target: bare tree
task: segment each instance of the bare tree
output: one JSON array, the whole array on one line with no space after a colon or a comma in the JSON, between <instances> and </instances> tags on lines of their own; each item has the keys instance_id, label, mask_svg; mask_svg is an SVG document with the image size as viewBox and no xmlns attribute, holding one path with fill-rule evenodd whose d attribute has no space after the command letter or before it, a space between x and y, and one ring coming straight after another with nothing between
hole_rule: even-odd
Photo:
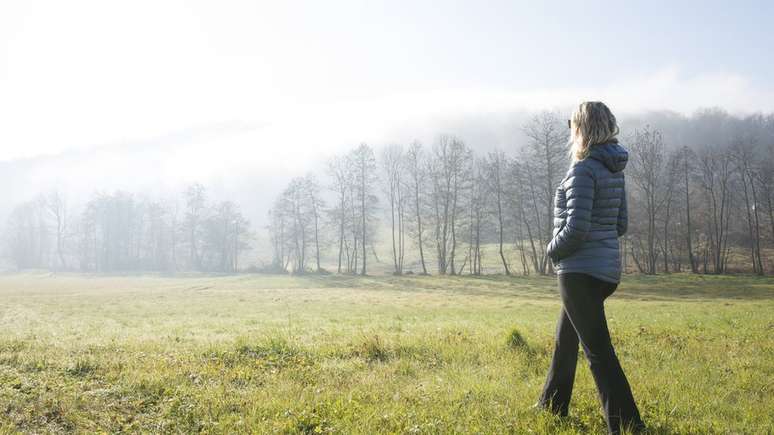
<instances>
[{"instance_id":1,"label":"bare tree","mask_svg":"<svg viewBox=\"0 0 774 435\"><path fill-rule=\"evenodd\" d=\"M329 189L335 194L337 199L336 204L329 212L337 230L338 236L338 255L337 272L342 274L342 264L345 254L345 248L347 243L346 232L351 213L352 202L349 200L351 196L350 192L353 185L354 173L350 156L336 156L328 162L327 171L332 181ZM349 261L347 264L349 272Z\"/></svg>"},{"instance_id":2,"label":"bare tree","mask_svg":"<svg viewBox=\"0 0 774 435\"><path fill-rule=\"evenodd\" d=\"M727 264L728 248L728 237L731 207L731 198L730 183L732 174L731 157L727 150L718 148L707 148L700 157L700 183L704 192L708 215L706 232L708 236L707 251L709 255L705 255L705 259L711 259L713 264L713 272L719 274L724 272Z\"/></svg>"},{"instance_id":3,"label":"bare tree","mask_svg":"<svg viewBox=\"0 0 774 435\"><path fill-rule=\"evenodd\" d=\"M537 235L540 241L539 260L537 271L542 274L552 273L552 265L545 252L545 247L552 236L553 226L554 193L568 163L566 148L568 137L568 131L556 112L543 111L535 116L524 126L523 130L528 139L525 149L526 159L522 162L530 175L528 186L530 190L531 209L534 214L536 225Z\"/></svg>"},{"instance_id":4,"label":"bare tree","mask_svg":"<svg viewBox=\"0 0 774 435\"><path fill-rule=\"evenodd\" d=\"M667 165L664 169L664 182L666 186L663 195L663 211L661 220L662 228L662 249L664 264L664 271L669 272L669 263L675 264L675 243L672 242L680 236L674 234L678 229L673 223L675 203L676 201L675 193L680 180L680 162L679 153L675 152L670 154L667 161Z\"/></svg>"},{"instance_id":5,"label":"bare tree","mask_svg":"<svg viewBox=\"0 0 774 435\"><path fill-rule=\"evenodd\" d=\"M144 211L144 218L147 223L145 230L140 236L142 239L142 251L139 255L141 259L141 267L144 269L157 270L169 270L174 249L172 245L175 232L172 225L174 221L168 209L161 202L149 202Z\"/></svg>"},{"instance_id":6,"label":"bare tree","mask_svg":"<svg viewBox=\"0 0 774 435\"><path fill-rule=\"evenodd\" d=\"M698 273L698 267L694 252L693 239L693 224L691 216L691 185L690 180L694 174L695 169L691 163L696 157L694 152L688 147L684 146L681 152L680 157L682 163L683 183L685 202L684 206L686 219L685 233L688 259L692 273Z\"/></svg>"},{"instance_id":7,"label":"bare tree","mask_svg":"<svg viewBox=\"0 0 774 435\"><path fill-rule=\"evenodd\" d=\"M201 249L202 266L203 270L223 272L237 272L239 268L239 258L241 250L249 245L249 234L247 230L249 223L239 210L238 205L231 201L222 201L212 208L203 226L203 243Z\"/></svg>"},{"instance_id":8,"label":"bare tree","mask_svg":"<svg viewBox=\"0 0 774 435\"><path fill-rule=\"evenodd\" d=\"M389 205L392 246L393 268L393 273L399 275L403 273L403 264L405 251L404 236L404 207L405 203L404 196L404 181L402 177L405 168L404 153L402 147L398 145L391 145L383 148L381 158L384 175L385 189L389 201Z\"/></svg>"},{"instance_id":9,"label":"bare tree","mask_svg":"<svg viewBox=\"0 0 774 435\"><path fill-rule=\"evenodd\" d=\"M303 179L297 178L291 181L284 194L287 199L286 203L289 208L288 212L290 213L292 225L291 237L293 241L293 251L295 255L295 260L294 273L304 274L306 270L306 252L309 241L310 214L308 212L308 206Z\"/></svg>"},{"instance_id":10,"label":"bare tree","mask_svg":"<svg viewBox=\"0 0 774 435\"><path fill-rule=\"evenodd\" d=\"M739 181L742 186L743 196L745 203L745 215L750 243L750 253L753 272L760 275L764 274L761 250L761 241L759 211L761 207L759 203L758 173L757 168L759 159L754 138L750 137L746 138L739 137L734 142L732 146L734 160Z\"/></svg>"},{"instance_id":11,"label":"bare tree","mask_svg":"<svg viewBox=\"0 0 774 435\"><path fill-rule=\"evenodd\" d=\"M434 231L439 274L456 274L454 263L457 243L456 237L457 227L457 220L461 211L460 194L466 185L467 169L472 158L472 153L460 140L452 136L440 136L433 150L433 159L428 165L432 190L431 198L433 211Z\"/></svg>"},{"instance_id":12,"label":"bare tree","mask_svg":"<svg viewBox=\"0 0 774 435\"><path fill-rule=\"evenodd\" d=\"M57 268L67 269L67 264L64 251L65 239L68 228L68 217L66 203L62 195L57 191L53 191L46 195L43 201L46 209L53 220L54 232L56 240L56 252L59 263Z\"/></svg>"},{"instance_id":13,"label":"bare tree","mask_svg":"<svg viewBox=\"0 0 774 435\"><path fill-rule=\"evenodd\" d=\"M524 184L527 180L522 172L522 166L517 160L511 159L508 169L508 178L510 186L510 194L507 198L508 205L513 215L514 246L518 253L523 275L526 276L530 274L530 269L528 257L527 242L529 242L531 251L532 265L535 271L539 271L536 249L532 233L528 215L525 211L524 206L526 199Z\"/></svg>"},{"instance_id":14,"label":"bare tree","mask_svg":"<svg viewBox=\"0 0 774 435\"><path fill-rule=\"evenodd\" d=\"M505 208L507 203L506 198L509 194L507 191L506 177L509 171L509 162L503 151L497 151L489 154L487 162L488 171L489 189L493 196L494 213L497 224L498 250L501 261L506 275L510 275L511 273L504 251L505 235L507 231L506 224L507 215L511 212Z\"/></svg>"},{"instance_id":15,"label":"bare tree","mask_svg":"<svg viewBox=\"0 0 774 435\"><path fill-rule=\"evenodd\" d=\"M630 232L636 240L639 251L635 251L634 259L637 264L642 266L639 256L639 252L644 252L645 261L643 273L655 274L657 270L657 263L659 258L657 222L669 214L665 212L671 200L677 174L675 165L668 166L661 132L648 126L644 128L635 131L629 141L632 152L632 156L628 168L630 177L637 189L644 207L645 220L645 248L642 247L641 232ZM665 217L664 231L668 229L669 217ZM670 172L669 167L674 168Z\"/></svg>"},{"instance_id":16,"label":"bare tree","mask_svg":"<svg viewBox=\"0 0 774 435\"><path fill-rule=\"evenodd\" d=\"M284 197L279 197L274 203L274 207L268 212L269 216L269 227L270 240L272 248L272 263L271 270L279 272L286 272L288 264L288 241L286 228L287 224L286 220L288 216L285 212L286 209L283 203Z\"/></svg>"},{"instance_id":17,"label":"bare tree","mask_svg":"<svg viewBox=\"0 0 774 435\"><path fill-rule=\"evenodd\" d=\"M526 235L529 242L529 257L531 258L532 266L536 273L545 273L543 258L545 255L544 249L547 242L543 243L544 238L540 236L541 220L541 216L537 202L534 185L532 181L530 167L526 163L514 161L512 164L512 178L518 187L514 190L514 199L515 208L518 212L520 229L525 229L527 233ZM528 273L528 269L524 269L524 274ZM521 248L524 253L523 243Z\"/></svg>"},{"instance_id":18,"label":"bare tree","mask_svg":"<svg viewBox=\"0 0 774 435\"><path fill-rule=\"evenodd\" d=\"M468 197L469 211L469 234L468 251L469 273L472 275L481 275L483 270L482 263L482 256L481 247L486 229L491 190L488 178L489 174L489 170L486 159L478 158L474 162L471 180L471 193Z\"/></svg>"},{"instance_id":19,"label":"bare tree","mask_svg":"<svg viewBox=\"0 0 774 435\"><path fill-rule=\"evenodd\" d=\"M427 270L424 249L424 236L423 217L426 212L427 192L426 194L427 166L424 159L426 158L421 143L415 141L409 148L405 158L409 181L412 198L413 211L416 222L415 239L418 247L422 274L427 275Z\"/></svg>"},{"instance_id":20,"label":"bare tree","mask_svg":"<svg viewBox=\"0 0 774 435\"><path fill-rule=\"evenodd\" d=\"M308 174L304 179L304 183L303 187L311 217L313 232L313 239L315 251L315 256L316 272L320 273L322 271L321 262L321 215L325 205L321 198L319 184L316 178L312 174Z\"/></svg>"},{"instance_id":21,"label":"bare tree","mask_svg":"<svg viewBox=\"0 0 774 435\"><path fill-rule=\"evenodd\" d=\"M764 154L764 158L761 163L756 172L756 177L761 189L761 195L764 206L768 213L770 228L770 241L774 244L774 140L766 148Z\"/></svg>"},{"instance_id":22,"label":"bare tree","mask_svg":"<svg viewBox=\"0 0 774 435\"><path fill-rule=\"evenodd\" d=\"M199 249L199 244L201 237L202 225L206 218L206 213L205 187L197 183L188 187L185 192L186 208L185 218L183 224L183 228L187 235L187 240L189 251L189 264L191 268L198 270L202 267Z\"/></svg>"},{"instance_id":23,"label":"bare tree","mask_svg":"<svg viewBox=\"0 0 774 435\"><path fill-rule=\"evenodd\" d=\"M5 250L4 254L14 263L17 269L39 268L46 267L45 260L45 253L48 243L48 235L44 225L40 225L42 218L42 212L39 201L29 201L16 206L11 212L7 222L3 238Z\"/></svg>"},{"instance_id":24,"label":"bare tree","mask_svg":"<svg viewBox=\"0 0 774 435\"><path fill-rule=\"evenodd\" d=\"M364 143L352 152L352 161L356 170L354 180L354 189L358 202L358 214L360 225L360 242L362 253L362 262L360 274L365 276L367 272L367 262L366 247L370 240L371 227L375 219L374 215L377 199L373 192L376 179L375 171L376 167L375 159L373 151L371 147Z\"/></svg>"}]
</instances>

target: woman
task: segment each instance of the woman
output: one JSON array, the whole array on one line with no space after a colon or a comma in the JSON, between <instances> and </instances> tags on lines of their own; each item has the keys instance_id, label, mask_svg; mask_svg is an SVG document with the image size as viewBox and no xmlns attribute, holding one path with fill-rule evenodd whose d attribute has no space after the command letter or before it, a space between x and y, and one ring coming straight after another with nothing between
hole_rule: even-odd
<instances>
[{"instance_id":1,"label":"woman","mask_svg":"<svg viewBox=\"0 0 774 435\"><path fill-rule=\"evenodd\" d=\"M600 102L583 102L574 113L570 124L572 165L555 192L554 232L546 251L557 271L561 298L563 305L557 327L555 348L546 383L537 406L550 410L560 415L567 415L574 381L579 342L583 348L596 384L609 431L618 434L624 427L634 430L642 429L643 425L629 385L612 345L604 313L604 300L614 292L620 280L621 273L618 238L626 232L628 220L624 173L629 154L617 141L618 128L616 119L606 105Z\"/></svg>"}]
</instances>

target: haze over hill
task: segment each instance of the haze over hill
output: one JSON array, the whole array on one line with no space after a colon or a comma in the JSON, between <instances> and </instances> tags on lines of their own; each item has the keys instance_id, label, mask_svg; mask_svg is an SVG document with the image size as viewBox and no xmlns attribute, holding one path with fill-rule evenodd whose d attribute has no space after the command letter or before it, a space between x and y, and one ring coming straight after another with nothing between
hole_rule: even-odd
<instances>
[{"instance_id":1,"label":"haze over hill","mask_svg":"<svg viewBox=\"0 0 774 435\"><path fill-rule=\"evenodd\" d=\"M498 149L515 156L526 141L522 128L532 114L525 110L514 110L509 112L476 114L384 127L384 131L369 134L364 131L357 137L358 126L352 125L353 133L348 133L344 124L340 134L319 135L317 147L309 145L304 138L293 144L292 139L303 126L294 128L235 122L196 127L142 140L69 150L54 154L0 161L0 170L8 182L0 186L0 222L4 220L14 206L41 193L58 190L75 206L82 205L96 193L108 193L118 190L143 194L155 199L168 199L180 194L185 187L196 182L204 185L213 199L232 200L239 204L256 228L263 227L272 201L290 179L312 171L323 173L327 160L364 142L376 147L394 143L406 145L417 139L430 147L441 133L456 135L475 151L483 153ZM622 115L621 124L624 135L647 124L662 130L667 147L709 145L731 140L732 133L720 125L714 125L705 115L702 121L670 111ZM281 146L273 145L278 138L286 142ZM556 109L567 115L571 109Z\"/></svg>"},{"instance_id":2,"label":"haze over hill","mask_svg":"<svg viewBox=\"0 0 774 435\"><path fill-rule=\"evenodd\" d=\"M522 128L534 113L551 109L563 120L581 100L604 100L618 116L625 135L648 123L663 133L666 147L728 142L749 114L774 112L774 63L767 54L774 43L768 18L774 14L774 5L766 1L741 4L686 2L670 6L668 15L650 2L631 2L614 10L605 2L562 5L527 2L461 2L439 9L437 2L229 2L217 5L204 1L108 3L97 1L37 1L0 3L0 195L0 224L7 222L11 209L45 192L60 191L74 216L98 193L122 191L168 203L179 201L185 187L201 182L212 201L233 200L257 231L266 225L269 206L292 177L314 172L326 188L324 163L364 142L376 148L418 140L430 148L442 133L455 136L480 156L496 148L515 156L526 141ZM692 116L700 110L719 106L738 119L729 128L727 116ZM578 27L592 18L605 25Z\"/></svg>"}]
</instances>

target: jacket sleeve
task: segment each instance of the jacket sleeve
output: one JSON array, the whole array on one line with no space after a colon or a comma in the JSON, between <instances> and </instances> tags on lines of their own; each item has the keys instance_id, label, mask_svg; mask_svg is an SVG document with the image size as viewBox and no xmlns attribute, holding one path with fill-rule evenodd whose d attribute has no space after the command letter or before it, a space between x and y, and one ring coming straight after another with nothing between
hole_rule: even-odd
<instances>
[{"instance_id":1,"label":"jacket sleeve","mask_svg":"<svg viewBox=\"0 0 774 435\"><path fill-rule=\"evenodd\" d=\"M547 248L547 254L555 263L575 252L582 244L591 226L591 217L594 198L595 181L590 169L584 165L574 165L563 183L566 194L566 222L563 228L550 241Z\"/></svg>"},{"instance_id":2,"label":"jacket sleeve","mask_svg":"<svg viewBox=\"0 0 774 435\"><path fill-rule=\"evenodd\" d=\"M622 192L621 203L619 210L617 224L617 233L619 237L623 236L627 232L628 226L628 213L627 196L625 186L625 179Z\"/></svg>"}]
</instances>

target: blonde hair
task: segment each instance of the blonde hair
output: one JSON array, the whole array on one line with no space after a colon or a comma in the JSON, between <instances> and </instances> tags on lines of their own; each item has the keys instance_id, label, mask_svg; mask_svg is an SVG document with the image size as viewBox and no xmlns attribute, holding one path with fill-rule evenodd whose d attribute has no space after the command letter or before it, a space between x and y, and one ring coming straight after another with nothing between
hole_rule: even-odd
<instances>
[{"instance_id":1,"label":"blonde hair","mask_svg":"<svg viewBox=\"0 0 774 435\"><path fill-rule=\"evenodd\" d=\"M615 117L607 106L601 102L588 102L582 102L574 112L571 119L571 138L570 155L574 161L583 160L589 155L591 146L599 144L614 142L618 141L616 137L620 131Z\"/></svg>"}]
</instances>

